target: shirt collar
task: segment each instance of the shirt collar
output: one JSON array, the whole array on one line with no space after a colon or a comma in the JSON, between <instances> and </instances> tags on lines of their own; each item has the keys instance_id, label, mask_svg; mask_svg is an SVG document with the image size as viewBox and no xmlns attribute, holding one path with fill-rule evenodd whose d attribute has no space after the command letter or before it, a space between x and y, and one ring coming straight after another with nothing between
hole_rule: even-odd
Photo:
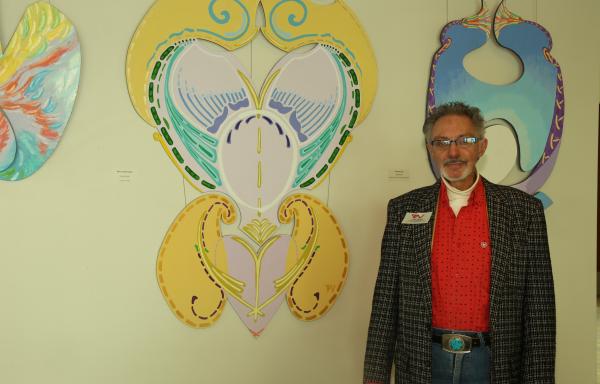
<instances>
[{"instance_id":1,"label":"shirt collar","mask_svg":"<svg viewBox=\"0 0 600 384\"><path fill-rule=\"evenodd\" d=\"M442 183L441 182L440 197L442 202L449 205L448 191L452 194L456 194L460 195L469 196L468 205L477 205L485 202L485 197L483 187L483 183L479 173L477 172L476 180L468 189L463 191L451 186L447 180L443 177L441 177Z\"/></svg>"}]
</instances>

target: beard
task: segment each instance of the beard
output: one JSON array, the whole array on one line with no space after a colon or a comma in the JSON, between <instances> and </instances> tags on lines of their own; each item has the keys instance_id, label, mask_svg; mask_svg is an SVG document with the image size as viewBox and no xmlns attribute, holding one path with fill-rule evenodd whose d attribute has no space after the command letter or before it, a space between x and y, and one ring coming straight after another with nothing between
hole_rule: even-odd
<instances>
[{"instance_id":1,"label":"beard","mask_svg":"<svg viewBox=\"0 0 600 384\"><path fill-rule=\"evenodd\" d=\"M459 159L449 159L444 161L440 170L440 172L445 179L450 182L454 182L461 181L465 179L473 173L473 169L469 166L467 161L457 158ZM464 165L464 167L460 174L449 175L446 169L446 165L451 165L454 164L460 164Z\"/></svg>"}]
</instances>

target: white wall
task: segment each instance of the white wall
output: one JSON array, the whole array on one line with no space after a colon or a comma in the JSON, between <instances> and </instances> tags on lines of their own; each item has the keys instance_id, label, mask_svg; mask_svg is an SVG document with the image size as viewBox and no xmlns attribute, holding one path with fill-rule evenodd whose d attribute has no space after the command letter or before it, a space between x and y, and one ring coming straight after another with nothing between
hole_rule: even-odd
<instances>
[{"instance_id":1,"label":"white wall","mask_svg":"<svg viewBox=\"0 0 600 384\"><path fill-rule=\"evenodd\" d=\"M422 0L418 1L348 0L372 39L379 66L380 88L371 115L354 133L354 138L329 180L316 192L328 200L347 237L351 253L350 273L341 297L327 316L313 323L299 322L283 306L259 339L253 338L229 307L218 322L208 329L194 330L180 323L165 304L155 279L156 254L165 231L192 193L152 136L152 129L137 116L128 100L124 72L125 53L134 30L153 1L141 0L91 2L87 0L51 0L77 26L82 48L82 74L78 98L61 145L40 172L22 182L0 183L0 304L0 383L172 383L195 382L228 383L360 383L372 291L379 260L379 246L388 198L433 182L420 131L424 114L425 96L430 60L439 45L438 34L446 21L477 12L478 0ZM546 212L555 275L558 313L557 383L592 383L595 376L595 274L597 129L599 93L599 38L594 28L600 5L594 0L510 0L507 5L520 16L538 21L551 32L554 42L553 55L561 64L565 80L566 110L563 145L552 177L542 189L556 201ZM0 39L5 47L29 0L0 0ZM474 59L472 65L491 78L509 78L514 68L510 57L499 58L493 56ZM258 85L276 55L259 40L253 46L254 83ZM390 182L388 169L408 169L410 178ZM130 183L119 181L118 170L133 170ZM250 65L249 46L239 54Z\"/></svg>"}]
</instances>

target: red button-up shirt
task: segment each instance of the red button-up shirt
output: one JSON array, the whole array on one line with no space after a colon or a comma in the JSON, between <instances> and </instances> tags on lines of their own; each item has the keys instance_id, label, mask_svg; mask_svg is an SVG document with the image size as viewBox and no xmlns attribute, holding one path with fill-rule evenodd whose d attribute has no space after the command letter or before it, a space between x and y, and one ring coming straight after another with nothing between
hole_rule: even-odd
<instances>
[{"instance_id":1,"label":"red button-up shirt","mask_svg":"<svg viewBox=\"0 0 600 384\"><path fill-rule=\"evenodd\" d=\"M436 216L431 262L432 292L432 327L445 329L484 332L489 331L489 303L491 252L488 217L483 183L481 179L471 193L467 206L461 208L456 217L449 204L446 186L442 182Z\"/></svg>"}]
</instances>

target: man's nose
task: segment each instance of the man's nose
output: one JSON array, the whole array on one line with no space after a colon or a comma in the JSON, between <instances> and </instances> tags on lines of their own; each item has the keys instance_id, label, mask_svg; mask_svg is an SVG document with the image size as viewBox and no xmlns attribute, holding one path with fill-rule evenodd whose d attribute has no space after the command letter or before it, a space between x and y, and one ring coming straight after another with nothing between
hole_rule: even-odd
<instances>
[{"instance_id":1,"label":"man's nose","mask_svg":"<svg viewBox=\"0 0 600 384\"><path fill-rule=\"evenodd\" d=\"M448 155L453 158L458 156L459 152L458 150L458 146L456 142L452 142L449 147L448 150Z\"/></svg>"}]
</instances>

